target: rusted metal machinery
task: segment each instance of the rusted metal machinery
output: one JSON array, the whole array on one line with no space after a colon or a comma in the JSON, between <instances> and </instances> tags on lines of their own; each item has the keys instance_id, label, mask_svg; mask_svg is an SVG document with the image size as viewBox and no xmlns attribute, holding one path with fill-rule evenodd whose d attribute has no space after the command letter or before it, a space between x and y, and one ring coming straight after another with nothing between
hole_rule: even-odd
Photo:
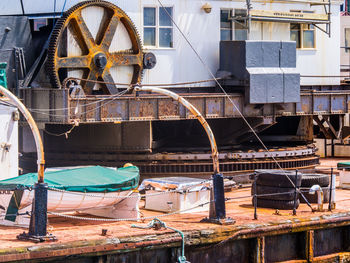
<instances>
[{"instance_id":1,"label":"rusted metal machinery","mask_svg":"<svg viewBox=\"0 0 350 263\"><path fill-rule=\"evenodd\" d=\"M19 83L19 92L25 104L31 111L43 134L48 166L85 164L122 165L125 161L134 163L140 167L143 177L185 175L192 176L207 176L211 174L210 149L206 143L205 135L191 112L178 102L164 96L142 92L128 94L125 89L141 83L143 72L155 66L156 58L152 53L144 53L141 40L133 23L123 10L106 1L87 1L75 5L54 23L49 24L38 33L31 32L29 25L23 26L25 32L29 31L23 43L40 42L36 62L28 63L31 67ZM182 96L197 108L213 129L220 151L220 170L226 175L233 175L238 171L278 168L271 156L277 159L283 168L311 168L319 162L313 143L313 119L321 114L332 129L322 126L327 135L342 137L343 117L348 111L349 92L300 91L300 101L298 101L299 90L295 89L293 101L282 100L256 104L250 102L234 80L227 79L220 81L228 93L228 97L213 86L199 87L189 87L184 83L166 87ZM21 134L22 167L27 171L35 169L29 165L35 156L35 148L26 142L31 130L24 125ZM242 121L238 109L270 148L270 153L258 146L253 133ZM280 67L295 77L288 63ZM8 31L8 39L15 38L14 31ZM24 54L31 53L26 49ZM10 88L16 90L11 83ZM238 108L232 105L232 100Z\"/></svg>"},{"instance_id":2,"label":"rusted metal machinery","mask_svg":"<svg viewBox=\"0 0 350 263\"><path fill-rule=\"evenodd\" d=\"M131 20L121 9L108 2L88 1L76 5L65 13L63 17L58 20L52 33L48 53L48 60L49 72L54 88L61 88L63 80L68 75L76 74L73 76L83 78L84 80L81 85L86 95L92 94L94 89L97 85L94 81L99 80L102 84L102 94L114 94L118 91L116 87L113 83L118 81L115 75L119 73L114 69L118 66L130 66L131 75L130 84L135 84L141 81L143 62L143 55L141 42L136 29ZM100 27L97 32L91 32L87 25L87 20L83 18L83 14L88 15L98 16L102 14ZM123 41L122 45L113 39L117 35L119 42ZM130 72L122 72L126 75ZM99 27L98 22L95 27ZM121 51L125 47L129 48ZM60 69L66 69L64 72Z\"/></svg>"}]
</instances>

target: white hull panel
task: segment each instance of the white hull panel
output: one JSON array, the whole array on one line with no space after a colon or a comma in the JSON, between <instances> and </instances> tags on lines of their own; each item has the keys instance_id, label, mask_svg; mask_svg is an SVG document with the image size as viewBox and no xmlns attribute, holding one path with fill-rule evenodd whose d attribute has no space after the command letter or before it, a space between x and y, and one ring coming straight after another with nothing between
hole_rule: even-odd
<instances>
[{"instance_id":1,"label":"white hull panel","mask_svg":"<svg viewBox=\"0 0 350 263\"><path fill-rule=\"evenodd\" d=\"M69 192L63 192L48 190L48 212L56 212L60 213L65 212L72 212L76 211L98 216L120 219L132 218L139 219L139 210L138 206L140 198L140 194L129 190L127 191L103 193L91 193ZM0 224L5 225L29 226L29 215L18 215L15 222L5 220L6 212L13 194L13 191L0 191ZM20 214L30 212L34 195L34 191L24 190L18 213Z\"/></svg>"}]
</instances>

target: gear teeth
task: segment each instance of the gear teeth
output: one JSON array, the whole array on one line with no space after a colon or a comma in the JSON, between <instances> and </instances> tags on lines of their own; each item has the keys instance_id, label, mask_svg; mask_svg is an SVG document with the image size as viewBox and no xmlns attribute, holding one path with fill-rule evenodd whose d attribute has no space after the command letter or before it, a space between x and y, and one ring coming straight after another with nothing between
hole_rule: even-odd
<instances>
[{"instance_id":1,"label":"gear teeth","mask_svg":"<svg viewBox=\"0 0 350 263\"><path fill-rule=\"evenodd\" d=\"M121 9L117 6L111 3L101 0L93 0L89 1L86 1L79 3L72 7L63 14L61 18L58 19L52 32L50 38L48 50L47 55L47 59L49 76L53 87L56 88L61 88L61 82L59 78L58 69L56 69L55 65L56 51L58 47L61 35L65 27L65 23L74 12L80 8L84 7L93 6L99 6L114 9L118 9L126 18L128 22L131 26L135 35L136 40L138 44L140 53L143 54L143 48L140 36L138 31L135 25L128 15ZM141 63L141 68L137 75L137 82L133 81L132 84L140 83L143 77L143 66ZM137 70L138 70L135 65L134 75Z\"/></svg>"}]
</instances>

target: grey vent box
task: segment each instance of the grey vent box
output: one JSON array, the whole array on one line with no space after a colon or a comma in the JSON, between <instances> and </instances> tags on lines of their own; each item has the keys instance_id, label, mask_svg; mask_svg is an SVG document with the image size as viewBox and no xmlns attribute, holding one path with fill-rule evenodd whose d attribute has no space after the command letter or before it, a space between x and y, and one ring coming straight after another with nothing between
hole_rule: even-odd
<instances>
[{"instance_id":1,"label":"grey vent box","mask_svg":"<svg viewBox=\"0 0 350 263\"><path fill-rule=\"evenodd\" d=\"M300 101L300 75L296 69L296 43L293 41L250 41L220 41L220 71L226 71L231 73L233 79L246 83L245 92L248 103L252 104L275 103L291 103Z\"/></svg>"}]
</instances>

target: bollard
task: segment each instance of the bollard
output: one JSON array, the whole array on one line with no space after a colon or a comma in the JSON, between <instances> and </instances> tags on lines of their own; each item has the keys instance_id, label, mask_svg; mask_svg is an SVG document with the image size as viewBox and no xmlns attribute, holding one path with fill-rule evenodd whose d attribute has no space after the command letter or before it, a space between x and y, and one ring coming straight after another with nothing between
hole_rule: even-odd
<instances>
[{"instance_id":1,"label":"bollard","mask_svg":"<svg viewBox=\"0 0 350 263\"><path fill-rule=\"evenodd\" d=\"M218 219L224 219L226 216L225 200L224 191L224 179L222 174L214 174L213 176L213 180L215 209L215 217Z\"/></svg>"},{"instance_id":2,"label":"bollard","mask_svg":"<svg viewBox=\"0 0 350 263\"><path fill-rule=\"evenodd\" d=\"M46 237L47 233L47 203L48 187L47 183L36 183L34 186L34 198L31 218L29 231L29 235L40 238L42 237Z\"/></svg>"},{"instance_id":3,"label":"bollard","mask_svg":"<svg viewBox=\"0 0 350 263\"><path fill-rule=\"evenodd\" d=\"M295 183L294 181L295 186L294 197L294 204L293 211L293 215L296 215L296 211L297 199L297 184L299 173L298 175L298 170L296 170Z\"/></svg>"},{"instance_id":4,"label":"bollard","mask_svg":"<svg viewBox=\"0 0 350 263\"><path fill-rule=\"evenodd\" d=\"M221 224L232 224L236 221L231 218L226 218L225 196L224 189L224 178L222 174L216 173L212 176L213 186L213 188L211 192L213 195L214 200L210 200L214 202L214 205L210 207L209 216L209 218L205 218L200 221L203 222L207 222Z\"/></svg>"},{"instance_id":5,"label":"bollard","mask_svg":"<svg viewBox=\"0 0 350 263\"><path fill-rule=\"evenodd\" d=\"M254 176L254 180L253 185L254 194L253 198L254 206L254 220L257 220L258 219L257 214L257 191L256 182L257 178L255 174Z\"/></svg>"},{"instance_id":6,"label":"bollard","mask_svg":"<svg viewBox=\"0 0 350 263\"><path fill-rule=\"evenodd\" d=\"M30 240L36 242L43 242L47 240L56 241L55 237L47 234L47 212L48 190L48 183L36 183L34 186L34 197L32 205L32 209L29 228L29 232L27 233L24 232L16 237L20 240Z\"/></svg>"},{"instance_id":7,"label":"bollard","mask_svg":"<svg viewBox=\"0 0 350 263\"><path fill-rule=\"evenodd\" d=\"M329 201L328 210L331 211L335 208L335 201L334 203L335 197L335 176L333 172L333 168L331 168L331 176L329 192Z\"/></svg>"}]
</instances>

